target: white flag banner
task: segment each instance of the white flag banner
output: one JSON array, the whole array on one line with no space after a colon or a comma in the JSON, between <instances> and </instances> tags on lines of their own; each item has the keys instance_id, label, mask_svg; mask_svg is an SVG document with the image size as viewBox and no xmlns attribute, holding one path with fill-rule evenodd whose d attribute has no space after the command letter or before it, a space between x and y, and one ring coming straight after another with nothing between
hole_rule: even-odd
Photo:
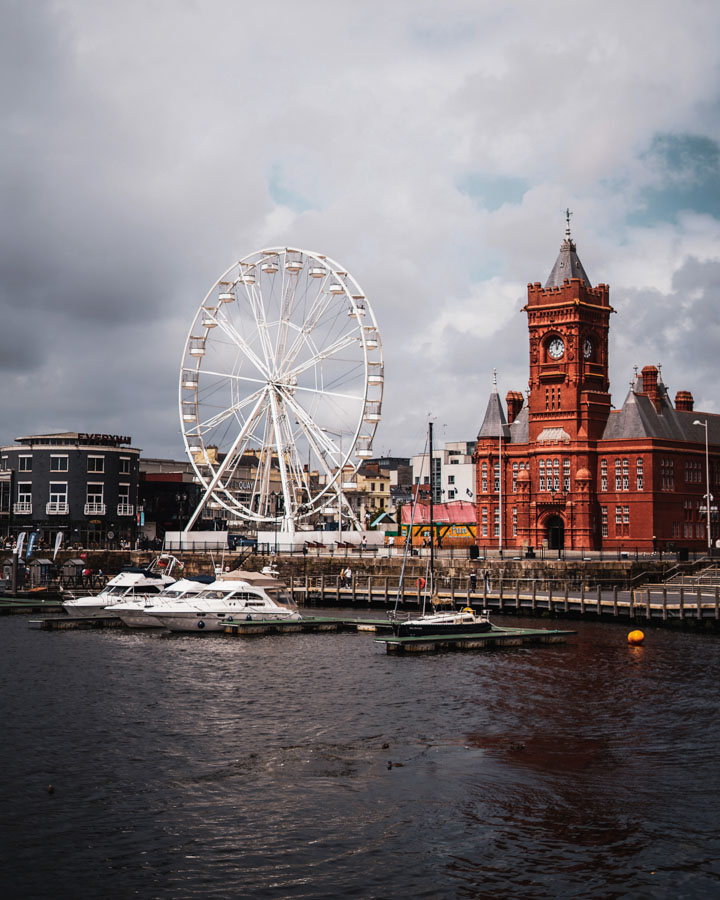
<instances>
[{"instance_id":1,"label":"white flag banner","mask_svg":"<svg viewBox=\"0 0 720 900\"><path fill-rule=\"evenodd\" d=\"M55 543L54 547L53 560L54 561L61 546L63 542L63 532L58 532L56 536Z\"/></svg>"},{"instance_id":2,"label":"white flag banner","mask_svg":"<svg viewBox=\"0 0 720 900\"><path fill-rule=\"evenodd\" d=\"M20 558L22 554L22 551L26 537L26 532L22 531L18 536L15 551L16 555Z\"/></svg>"}]
</instances>

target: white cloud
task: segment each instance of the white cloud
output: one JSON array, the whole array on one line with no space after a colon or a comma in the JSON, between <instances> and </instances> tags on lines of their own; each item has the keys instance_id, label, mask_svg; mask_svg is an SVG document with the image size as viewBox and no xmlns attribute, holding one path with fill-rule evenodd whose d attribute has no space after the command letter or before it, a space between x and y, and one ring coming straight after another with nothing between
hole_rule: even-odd
<instances>
[{"instance_id":1,"label":"white cloud","mask_svg":"<svg viewBox=\"0 0 720 900\"><path fill-rule=\"evenodd\" d=\"M115 6L78 0L10 4L0 57L3 113L0 188L6 212L0 239L0 303L6 328L0 361L6 390L0 409L7 436L56 427L127 431L150 453L180 454L174 388L185 333L206 290L232 261L266 245L288 244L324 252L346 265L366 289L383 331L386 366L385 414L376 447L412 454L416 420L433 410L447 426L448 439L473 438L484 411L493 367L507 388L522 389L527 381L527 344L521 307L526 282L546 279L563 235L562 209L570 205L581 258L593 282L608 281L620 314L612 320L614 394L623 394L636 348L666 354L665 380L678 365L684 388L713 369L715 351L702 339L690 362L672 351L666 320L677 306L679 275L693 271L693 298L709 296L719 244L720 212L674 214L639 226L632 218L659 177L657 162L648 151L658 133L690 133L718 141L716 45L720 8L710 2L569 4L451 0L440 7L429 2L341 4L326 2L128 2ZM487 203L462 191L468 177L515 187L505 202ZM638 315L637 303L662 296L657 316ZM683 300L689 318L712 310ZM697 389L709 407L717 402L710 391Z\"/></svg>"}]
</instances>

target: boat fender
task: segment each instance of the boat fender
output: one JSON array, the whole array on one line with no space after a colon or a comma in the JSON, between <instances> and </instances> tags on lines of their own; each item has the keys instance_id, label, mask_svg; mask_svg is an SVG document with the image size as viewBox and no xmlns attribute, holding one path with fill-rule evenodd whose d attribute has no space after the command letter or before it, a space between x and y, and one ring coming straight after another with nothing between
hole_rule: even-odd
<instances>
[{"instance_id":1,"label":"boat fender","mask_svg":"<svg viewBox=\"0 0 720 900\"><path fill-rule=\"evenodd\" d=\"M466 607L461 610L462 613L467 613L474 614L474 610L470 607Z\"/></svg>"},{"instance_id":2,"label":"boat fender","mask_svg":"<svg viewBox=\"0 0 720 900\"><path fill-rule=\"evenodd\" d=\"M203 629L205 626L205 624L203 620L199 620L197 624L198 629Z\"/></svg>"},{"instance_id":3,"label":"boat fender","mask_svg":"<svg viewBox=\"0 0 720 900\"><path fill-rule=\"evenodd\" d=\"M419 590L421 590L425 588L426 584L426 582L424 578L421 577L417 579L417 586Z\"/></svg>"}]
</instances>

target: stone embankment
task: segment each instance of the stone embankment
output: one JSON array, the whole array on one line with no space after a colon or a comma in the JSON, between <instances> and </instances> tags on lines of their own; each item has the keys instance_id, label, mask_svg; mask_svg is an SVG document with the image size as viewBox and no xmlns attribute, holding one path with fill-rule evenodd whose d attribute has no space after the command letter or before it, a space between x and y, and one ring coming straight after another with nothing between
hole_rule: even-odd
<instances>
[{"instance_id":1,"label":"stone embankment","mask_svg":"<svg viewBox=\"0 0 720 900\"><path fill-rule=\"evenodd\" d=\"M500 559L496 558L478 559L440 557L435 559L435 570L439 583L451 579L457 583L475 573L479 582L486 570L491 580L520 580L542 584L599 585L623 588L637 587L646 582L658 583L679 569L674 560L646 557L623 559ZM354 575L364 575L398 577L402 567L402 556L392 558L356 553L347 556L304 554L268 556L238 551L230 553L179 553L175 555L184 563L183 574L212 574L216 566L229 571L239 567L256 571L269 564L274 564L283 579L325 576L336 576L349 565ZM86 554L88 567L95 573L101 570L107 578L115 574L124 566L148 564L158 553L145 551L82 551ZM411 583L427 576L428 558L412 556L406 560L405 581ZM60 570L63 562L59 554L56 564Z\"/></svg>"}]
</instances>

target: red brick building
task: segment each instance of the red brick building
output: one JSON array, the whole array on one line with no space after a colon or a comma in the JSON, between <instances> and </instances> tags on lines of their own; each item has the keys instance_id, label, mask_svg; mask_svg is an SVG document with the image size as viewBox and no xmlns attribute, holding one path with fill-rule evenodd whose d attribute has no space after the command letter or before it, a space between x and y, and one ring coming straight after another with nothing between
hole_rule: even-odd
<instances>
[{"instance_id":1,"label":"red brick building","mask_svg":"<svg viewBox=\"0 0 720 900\"><path fill-rule=\"evenodd\" d=\"M708 457L711 496L720 490L720 415L694 411L692 394L679 390L673 406L658 367L647 364L635 378L621 408L612 410L609 379L608 338L611 310L608 285L592 287L578 256L568 226L557 260L544 287L538 282L528 285L529 387L526 396L514 390L506 396L507 418L495 386L477 439L476 474L477 542L482 547L549 547L555 549L668 548L683 547L699 551L708 545L705 505ZM712 543L718 538L718 524L711 515ZM706 457L706 430L710 453Z\"/></svg>"}]
</instances>

